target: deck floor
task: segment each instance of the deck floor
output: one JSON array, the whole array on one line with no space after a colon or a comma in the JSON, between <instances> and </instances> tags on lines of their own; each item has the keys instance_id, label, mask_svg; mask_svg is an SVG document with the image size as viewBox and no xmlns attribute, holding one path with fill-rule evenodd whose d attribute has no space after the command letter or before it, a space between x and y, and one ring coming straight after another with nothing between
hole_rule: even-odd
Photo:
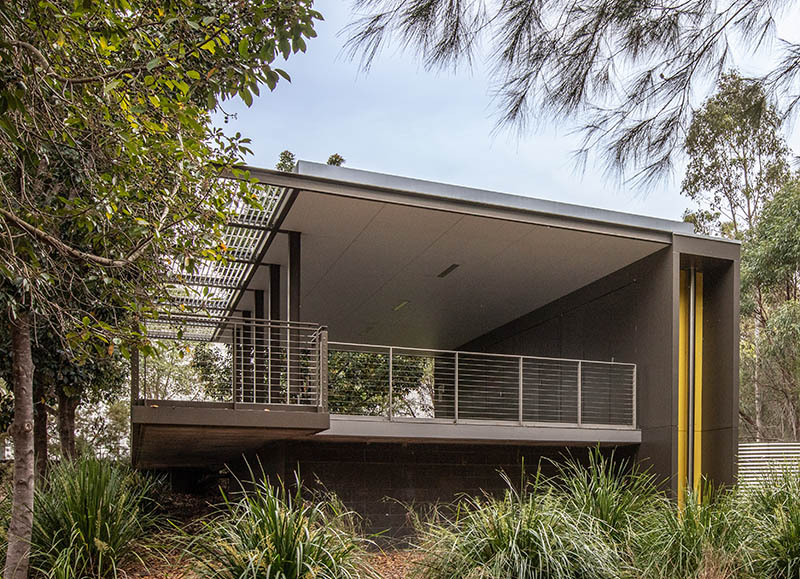
<instances>
[{"instance_id":1,"label":"deck floor","mask_svg":"<svg viewBox=\"0 0 800 579\"><path fill-rule=\"evenodd\" d=\"M319 441L410 442L576 446L605 445L636 445L642 441L639 429L597 425L519 424L511 422L466 421L455 424L445 420L401 419L389 420L379 417L329 415L312 407L195 402L148 401L132 408L133 441L132 454L134 466L147 469L194 468L217 469L246 455L252 455L272 441L306 438Z\"/></svg>"}]
</instances>

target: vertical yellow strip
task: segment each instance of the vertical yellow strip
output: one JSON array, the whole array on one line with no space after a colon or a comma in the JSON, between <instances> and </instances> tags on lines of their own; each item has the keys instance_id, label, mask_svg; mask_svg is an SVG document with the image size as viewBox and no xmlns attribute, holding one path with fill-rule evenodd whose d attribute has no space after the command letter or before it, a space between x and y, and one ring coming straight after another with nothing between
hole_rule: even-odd
<instances>
[{"instance_id":1,"label":"vertical yellow strip","mask_svg":"<svg viewBox=\"0 0 800 579\"><path fill-rule=\"evenodd\" d=\"M695 375L694 392L694 458L693 472L694 474L693 487L699 493L702 476L702 407L703 341L703 274L698 272L696 276L695 323L695 358L694 371Z\"/></svg>"},{"instance_id":2,"label":"vertical yellow strip","mask_svg":"<svg viewBox=\"0 0 800 579\"><path fill-rule=\"evenodd\" d=\"M678 502L680 509L684 505L687 481L687 445L688 439L687 435L688 421L688 347L689 307L688 274L687 270L680 270L679 316L679 359L678 422L678 468L677 472L678 480Z\"/></svg>"}]
</instances>

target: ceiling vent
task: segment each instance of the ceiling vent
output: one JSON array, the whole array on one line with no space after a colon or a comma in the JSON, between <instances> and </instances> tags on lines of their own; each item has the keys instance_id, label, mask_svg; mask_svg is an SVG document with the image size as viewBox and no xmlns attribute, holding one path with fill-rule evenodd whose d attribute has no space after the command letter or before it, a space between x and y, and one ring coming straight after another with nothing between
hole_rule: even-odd
<instances>
[{"instance_id":1,"label":"ceiling vent","mask_svg":"<svg viewBox=\"0 0 800 579\"><path fill-rule=\"evenodd\" d=\"M447 276L460 266L460 264L454 263L453 263L437 275L438 278L444 278Z\"/></svg>"}]
</instances>

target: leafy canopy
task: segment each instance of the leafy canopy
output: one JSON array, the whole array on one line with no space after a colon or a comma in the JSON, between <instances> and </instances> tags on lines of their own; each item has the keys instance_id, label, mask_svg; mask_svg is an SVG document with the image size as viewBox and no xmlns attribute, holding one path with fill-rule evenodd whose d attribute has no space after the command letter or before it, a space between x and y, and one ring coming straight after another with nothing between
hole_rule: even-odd
<instances>
[{"instance_id":1,"label":"leafy canopy","mask_svg":"<svg viewBox=\"0 0 800 579\"><path fill-rule=\"evenodd\" d=\"M212 0L62 0L35 2L16 0L0 5L0 220L0 306L43 313L56 329L78 342L92 342L100 349L114 346L122 319L145 315L169 296L169 284L179 272L192 271L199 259L227 259L219 234L236 202L258 207L262 200L245 180L235 184L218 178L248 153L247 140L238 135L228 136L210 124L210 115L224 99L238 96L249 105L262 84L272 89L285 74L276 64L303 49L320 15L312 9L310 0L255 0L231 3Z\"/></svg>"},{"instance_id":2,"label":"leafy canopy","mask_svg":"<svg viewBox=\"0 0 800 579\"><path fill-rule=\"evenodd\" d=\"M782 120L776 109L769 101L761 83L746 80L734 72L723 75L718 90L694 115L685 142L689 162L681 191L701 207L697 212L686 214L701 233L719 233L740 239L744 231L753 227L764 204L780 190L789 178L788 149L780 132Z\"/></svg>"}]
</instances>

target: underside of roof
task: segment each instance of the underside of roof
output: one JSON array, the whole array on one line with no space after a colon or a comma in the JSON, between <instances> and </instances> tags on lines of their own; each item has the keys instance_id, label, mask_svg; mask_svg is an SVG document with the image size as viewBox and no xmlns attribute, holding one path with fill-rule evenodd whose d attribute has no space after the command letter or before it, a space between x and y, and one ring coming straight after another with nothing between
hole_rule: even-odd
<instances>
[{"instance_id":1,"label":"underside of roof","mask_svg":"<svg viewBox=\"0 0 800 579\"><path fill-rule=\"evenodd\" d=\"M486 331L565 294L670 244L674 233L686 234L689 224L317 164L301 162L294 173L248 168L260 207L235 206L222 238L228 249L225 261L204 261L194 272L177 274L171 311L205 314L209 323L194 322L184 331L174 321L150 325L154 337L176 337L186 332L211 336L223 318L254 309L253 290L268 288L266 264L287 266L287 231L302 233L302 320L330 324L333 339L379 342L391 336L408 345L455 347L461 337L471 338L478 329Z\"/></svg>"}]
</instances>

